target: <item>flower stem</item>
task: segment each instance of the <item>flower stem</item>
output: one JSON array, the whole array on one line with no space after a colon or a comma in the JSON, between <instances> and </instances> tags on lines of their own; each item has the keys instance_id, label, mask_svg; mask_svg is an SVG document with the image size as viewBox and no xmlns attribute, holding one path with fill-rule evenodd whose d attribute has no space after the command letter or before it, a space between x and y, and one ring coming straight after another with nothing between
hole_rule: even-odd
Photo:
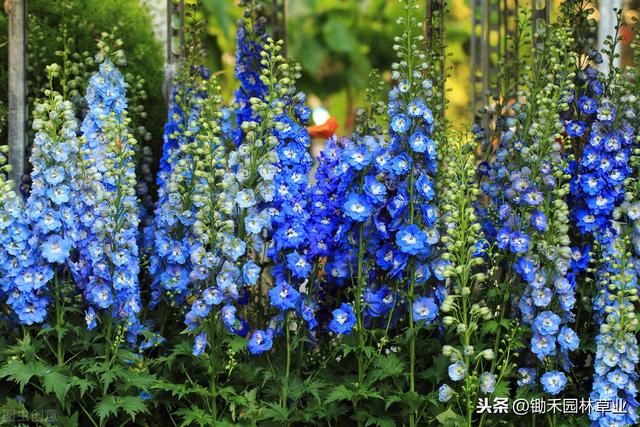
<instances>
[{"instance_id":1,"label":"flower stem","mask_svg":"<svg viewBox=\"0 0 640 427\"><path fill-rule=\"evenodd\" d=\"M58 366L64 366L64 355L62 345L63 336L62 329L64 320L63 317L63 303L61 298L61 294L60 285L58 278L58 272L56 271L54 275L55 291L55 298L56 302L55 306L56 312L56 320L57 342L57 362Z\"/></svg>"}]
</instances>

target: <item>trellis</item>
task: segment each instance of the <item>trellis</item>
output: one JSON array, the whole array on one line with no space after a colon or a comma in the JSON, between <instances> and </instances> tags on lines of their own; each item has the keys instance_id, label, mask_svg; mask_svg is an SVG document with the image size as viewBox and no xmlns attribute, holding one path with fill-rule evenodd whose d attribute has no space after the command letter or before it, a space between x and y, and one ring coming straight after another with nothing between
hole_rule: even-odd
<instances>
[{"instance_id":1,"label":"trellis","mask_svg":"<svg viewBox=\"0 0 640 427\"><path fill-rule=\"evenodd\" d=\"M499 60L519 53L505 41L516 35L518 18L519 0L472 0L471 68L472 98L471 103L478 120L485 125L493 118L495 100L499 95L497 91L498 67ZM24 170L27 132L26 128L28 112L26 83L27 79L27 20L28 0L8 0L5 4L9 18L9 73L8 125L9 157L12 167L11 178L20 183ZM185 0L167 0L167 38L166 43L167 79L165 90L168 94L173 69L185 42L184 26L185 22ZM424 25L427 42L431 47L436 45L443 50L445 36L444 19L446 0L426 0ZM599 4L601 20L599 41L603 42L605 36L612 33L614 23L614 7L622 7L622 0L601 0ZM271 0L274 10L274 37L287 41L287 0ZM533 29L538 20L550 21L551 0L530 0ZM440 66L441 75L446 72L443 60ZM444 60L444 51L439 53ZM175 46L174 40L180 45Z\"/></svg>"},{"instance_id":2,"label":"trellis","mask_svg":"<svg viewBox=\"0 0 640 427\"><path fill-rule=\"evenodd\" d=\"M477 120L485 129L495 117L495 110L496 101L499 96L499 64L509 58L519 56L517 45L509 42L516 39L519 26L519 7L524 6L517 0L473 0L472 30L471 37L471 64L472 108ZM550 22L551 0L530 0L531 20L531 30L537 28L539 21Z\"/></svg>"}]
</instances>

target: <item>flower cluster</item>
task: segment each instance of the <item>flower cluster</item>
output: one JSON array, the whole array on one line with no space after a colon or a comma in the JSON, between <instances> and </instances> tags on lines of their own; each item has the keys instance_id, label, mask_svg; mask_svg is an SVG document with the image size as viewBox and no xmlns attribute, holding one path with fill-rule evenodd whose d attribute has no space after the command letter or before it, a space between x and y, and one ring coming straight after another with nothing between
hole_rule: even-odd
<instances>
[{"instance_id":1,"label":"flower cluster","mask_svg":"<svg viewBox=\"0 0 640 427\"><path fill-rule=\"evenodd\" d=\"M581 142L579 157L576 163L571 186L573 213L577 228L581 233L595 236L599 239L606 242L613 234L611 227L612 214L615 207L620 205L624 196L624 182L631 172L629 165L630 145L634 142L635 131L625 119L623 114L617 114L617 110L611 101L604 96L604 85L598 78L597 70L588 65L580 74L580 84L585 87L578 100L569 100L576 103L575 112L569 116L572 120L565 120L566 133L572 138Z\"/></svg>"},{"instance_id":2,"label":"flower cluster","mask_svg":"<svg viewBox=\"0 0 640 427\"><path fill-rule=\"evenodd\" d=\"M84 161L80 192L76 202L76 214L80 219L81 229L77 247L78 259L72 270L88 304L86 320L89 330L96 326L95 309L107 310L106 322L111 322L113 318L120 318L132 332L138 323L137 316L141 308L138 277L140 271L138 244L138 219L139 209L135 191L136 183L134 159L134 148L136 141L126 128L130 122L126 115L125 84L121 74L110 60L106 59L100 66L99 70L90 80L86 97L90 110L82 124L83 134L81 148Z\"/></svg>"},{"instance_id":3,"label":"flower cluster","mask_svg":"<svg viewBox=\"0 0 640 427\"><path fill-rule=\"evenodd\" d=\"M241 125L245 122L255 121L259 119L251 105L251 98L266 99L268 88L261 78L262 62L261 52L267 41L266 26L266 18L263 10L264 6L257 0L247 0L242 19L238 20L236 36L235 77L240 83L234 94L235 112L235 122L236 126L233 131L233 136L236 146L241 143L243 136Z\"/></svg>"},{"instance_id":4,"label":"flower cluster","mask_svg":"<svg viewBox=\"0 0 640 427\"><path fill-rule=\"evenodd\" d=\"M195 219L194 188L194 163L188 147L194 140L200 129L199 114L206 97L205 85L210 77L210 72L206 68L185 66L180 69L172 91L168 120L165 126L163 152L157 179L158 189L158 200L154 214L156 220L144 230L147 249L150 254L150 272L153 276L152 287L152 306L156 305L166 293L166 301L170 304L181 306L190 293L189 286L189 275L192 269L190 255L194 249L195 237L192 230Z\"/></svg>"},{"instance_id":5,"label":"flower cluster","mask_svg":"<svg viewBox=\"0 0 640 427\"><path fill-rule=\"evenodd\" d=\"M498 248L504 251L504 258L509 272L514 271L526 286L517 301L523 323L530 325L533 333L530 344L532 353L549 368L558 364L566 371L572 366L567 353L577 349L579 343L577 335L569 325L574 319L573 310L575 303L575 276L570 272L572 251L569 245L569 211L565 198L569 191L568 177L565 173L567 162L559 132L562 128L561 113L567 109L573 85L572 78L573 58L565 58L565 51L572 41L565 28L557 25L546 49L548 56L556 58L554 75L528 75L523 76L531 90L524 93L524 100L512 106L515 116L510 121L510 128L502 133L499 147L493 165L481 164L478 172L489 177L482 187L498 207L492 212L495 229L495 241ZM542 383L546 392L556 394L561 390L547 387ZM541 85L535 90L535 84ZM492 234L489 226L488 235Z\"/></svg>"},{"instance_id":6,"label":"flower cluster","mask_svg":"<svg viewBox=\"0 0 640 427\"><path fill-rule=\"evenodd\" d=\"M639 419L638 413L637 390L638 375L637 366L639 361L637 336L635 335L638 325L633 302L638 300L637 267L637 258L629 259L630 236L624 235L614 239L603 248L599 273L600 284L598 294L594 301L595 310L602 319L596 341L593 388L590 396L592 400L610 400L621 399L626 405L622 413L610 413L594 412L589 415L595 425L636 425Z\"/></svg>"}]
</instances>

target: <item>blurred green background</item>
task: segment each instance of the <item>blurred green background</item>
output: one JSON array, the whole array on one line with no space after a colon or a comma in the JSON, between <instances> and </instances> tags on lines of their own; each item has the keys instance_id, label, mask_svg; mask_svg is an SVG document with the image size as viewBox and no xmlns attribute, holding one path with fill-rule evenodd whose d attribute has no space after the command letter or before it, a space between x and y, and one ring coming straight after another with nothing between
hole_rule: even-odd
<instances>
[{"instance_id":1,"label":"blurred green background","mask_svg":"<svg viewBox=\"0 0 640 427\"><path fill-rule=\"evenodd\" d=\"M396 19L403 12L398 2L390 0L288 0L287 5L288 55L303 65L304 74L298 85L308 96L312 107L322 106L338 119L340 126L337 133L346 135L352 128L355 109L363 98L369 72L373 68L380 70L385 78L389 78L388 69L396 57L392 48L394 36L398 33ZM470 66L469 50L471 27L471 10L469 2L462 0L449 0L446 26L449 71L450 75L448 82L450 106L448 115L457 128L465 127L471 121L469 92ZM235 47L235 22L242 12L233 0L202 0L207 22L207 46L212 67L225 70L223 77L225 89L229 94L233 87L233 54ZM421 18L425 11L423 6L415 15Z\"/></svg>"}]
</instances>

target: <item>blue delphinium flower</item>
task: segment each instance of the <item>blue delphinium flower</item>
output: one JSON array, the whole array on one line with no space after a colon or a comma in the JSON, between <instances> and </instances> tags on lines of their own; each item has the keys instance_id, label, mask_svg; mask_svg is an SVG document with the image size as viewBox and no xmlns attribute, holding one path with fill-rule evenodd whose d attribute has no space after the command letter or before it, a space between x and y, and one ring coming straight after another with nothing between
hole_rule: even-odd
<instances>
[{"instance_id":1,"label":"blue delphinium flower","mask_svg":"<svg viewBox=\"0 0 640 427\"><path fill-rule=\"evenodd\" d=\"M413 306L414 322L418 322L424 320L427 324L432 323L435 319L438 312L438 308L435 302L434 298L429 297L417 297L414 301Z\"/></svg>"},{"instance_id":2,"label":"blue delphinium flower","mask_svg":"<svg viewBox=\"0 0 640 427\"><path fill-rule=\"evenodd\" d=\"M150 253L150 272L153 278L151 306L155 306L165 294L169 296L163 300L170 305L180 306L190 293L189 276L193 267L190 256L196 249L194 245L196 240L192 228L195 220L196 204L194 200L195 182L194 172L195 164L193 156L190 152L192 144L201 127L199 117L206 94L206 86L210 72L203 68L183 66L179 71L174 82L169 109L169 116L165 127L163 151L157 179L158 189L158 199L152 224L144 230L147 247L146 251Z\"/></svg>"},{"instance_id":3,"label":"blue delphinium flower","mask_svg":"<svg viewBox=\"0 0 640 427\"><path fill-rule=\"evenodd\" d=\"M356 318L352 307L350 304L342 303L338 309L333 310L332 315L334 316L330 322L328 327L330 331L340 335L350 334L356 322Z\"/></svg>"},{"instance_id":4,"label":"blue delphinium flower","mask_svg":"<svg viewBox=\"0 0 640 427\"><path fill-rule=\"evenodd\" d=\"M556 129L564 124L568 134L578 137L584 135L588 127L578 119L568 123L564 116L573 97L573 58L566 57L568 37L564 28L553 28L554 36L546 49L550 57L555 57L564 69L559 79L557 72L538 82L540 88L526 94L513 107L514 116L508 118L508 124L500 134L500 143L490 168L485 167L485 176L482 188L495 204L486 210L492 213L489 226L484 226L488 237L494 228L497 247L504 252L504 263L512 265L515 277L506 279L516 283L516 288L524 290L513 299L523 323L532 327L530 348L546 369L561 368L567 372L571 366L568 353L576 348L576 343L558 346L558 335L562 329L565 338L571 335L571 324L574 320L575 289L574 276L570 273L572 252L569 243L569 210L565 199L572 185L566 177L570 163ZM518 381L523 386L528 381Z\"/></svg>"},{"instance_id":5,"label":"blue delphinium flower","mask_svg":"<svg viewBox=\"0 0 640 427\"><path fill-rule=\"evenodd\" d=\"M260 354L271 349L272 345L272 340L273 332L270 328L265 331L261 330L255 330L252 334L249 340L248 344L248 348L251 354L255 355Z\"/></svg>"},{"instance_id":6,"label":"blue delphinium flower","mask_svg":"<svg viewBox=\"0 0 640 427\"><path fill-rule=\"evenodd\" d=\"M563 372L557 371L550 371L543 374L540 379L541 384L543 385L544 391L552 395L556 395L560 393L564 389L567 382L566 376Z\"/></svg>"},{"instance_id":7,"label":"blue delphinium flower","mask_svg":"<svg viewBox=\"0 0 640 427\"><path fill-rule=\"evenodd\" d=\"M134 340L138 326L137 315L141 309L141 304L138 283L139 265L138 236L139 210L135 191L136 181L133 158L136 141L126 128L130 122L126 115L125 88L121 74L109 60L105 60L90 81L86 98L90 109L82 124L83 134L81 149L83 156L83 172L79 176L80 196L76 202L75 210L81 221L78 244L78 259L72 264L72 271L81 288L88 303L97 308L108 309L115 319L119 319L128 326L128 340Z\"/></svg>"},{"instance_id":8,"label":"blue delphinium flower","mask_svg":"<svg viewBox=\"0 0 640 427\"><path fill-rule=\"evenodd\" d=\"M31 191L25 203L26 217L22 225L15 224L12 232L13 240L20 243L21 252L12 250L18 264L23 263L23 268L14 274L7 274L8 278L16 276L12 286L10 279L8 285L14 288L12 299L13 307L22 322L30 324L43 321L45 317L44 309L50 299L46 296L49 281L70 262L71 251L80 236L77 229L78 218L74 211L74 197L78 192L78 172L79 146L77 136L78 124L75 118L72 104L55 91L46 91L46 98L35 105L33 127L35 135L30 161L32 167L31 178ZM48 66L49 81L52 82L57 66ZM27 258L23 257L29 249L32 255Z\"/></svg>"},{"instance_id":9,"label":"blue delphinium flower","mask_svg":"<svg viewBox=\"0 0 640 427\"><path fill-rule=\"evenodd\" d=\"M463 361L457 361L448 366L448 374L451 380L456 381L460 381L466 377L467 373L467 367Z\"/></svg>"}]
</instances>

